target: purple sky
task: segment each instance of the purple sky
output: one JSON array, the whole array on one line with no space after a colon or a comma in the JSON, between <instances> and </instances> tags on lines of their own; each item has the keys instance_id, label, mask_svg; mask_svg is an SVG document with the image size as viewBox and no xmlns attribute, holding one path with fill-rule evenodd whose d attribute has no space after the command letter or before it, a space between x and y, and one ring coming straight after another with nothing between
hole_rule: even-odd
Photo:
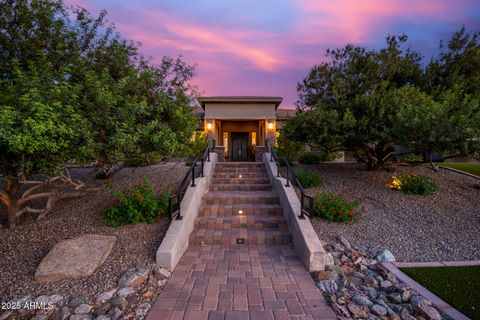
<instances>
[{"instance_id":1,"label":"purple sky","mask_svg":"<svg viewBox=\"0 0 480 320\"><path fill-rule=\"evenodd\" d=\"M311 67L325 59L325 49L343 47L347 42L371 48L379 48L385 44L384 39L387 34L407 34L412 47L420 51L428 59L438 52L439 40L446 40L464 24L470 32L480 30L480 0L231 0L139 0L135 1L117 0L65 0L69 4L79 5L96 14L102 9L107 9L109 19L127 39L142 42L142 52L158 61L164 56L182 56L187 63L196 65L197 75L194 81L202 95L272 95L284 97L283 108L293 108L297 98L296 84L304 78Z\"/></svg>"}]
</instances>

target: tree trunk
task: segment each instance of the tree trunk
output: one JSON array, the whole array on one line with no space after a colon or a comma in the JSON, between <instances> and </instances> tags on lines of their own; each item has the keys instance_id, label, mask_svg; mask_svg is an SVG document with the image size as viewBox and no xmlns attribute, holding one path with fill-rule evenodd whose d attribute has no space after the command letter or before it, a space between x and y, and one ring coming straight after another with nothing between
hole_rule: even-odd
<instances>
[{"instance_id":1,"label":"tree trunk","mask_svg":"<svg viewBox=\"0 0 480 320\"><path fill-rule=\"evenodd\" d=\"M18 190L19 184L17 179L13 177L7 177L7 198L2 200L7 207L7 225L6 223L7 228L15 227L15 216L18 210L17 204L18 200L17 194Z\"/></svg>"}]
</instances>

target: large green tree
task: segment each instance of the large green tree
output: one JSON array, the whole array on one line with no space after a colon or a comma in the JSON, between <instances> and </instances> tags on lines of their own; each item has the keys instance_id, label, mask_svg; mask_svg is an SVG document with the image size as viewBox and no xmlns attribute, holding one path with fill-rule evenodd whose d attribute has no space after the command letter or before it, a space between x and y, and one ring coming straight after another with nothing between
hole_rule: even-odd
<instances>
[{"instance_id":1,"label":"large green tree","mask_svg":"<svg viewBox=\"0 0 480 320\"><path fill-rule=\"evenodd\" d=\"M103 12L97 17L93 17L83 8L66 8L62 2L53 0L15 1L0 0L0 142L0 173L4 179L4 189L0 191L1 200L8 208L7 224L13 225L18 217L25 212L34 212L44 216L56 200L71 196L79 196L82 183L71 179L64 165L69 161L80 163L95 161L107 167L133 157L147 157L152 154L162 157L175 153L190 138L195 126L195 119L189 106L189 100L194 92L188 83L194 74L194 69L181 60L164 57L159 65L155 65L139 53L137 45L122 38L105 18L107 13ZM46 199L45 208L31 208L27 203L38 199ZM70 187L54 188L55 182L65 181Z\"/></svg>"}]
</instances>

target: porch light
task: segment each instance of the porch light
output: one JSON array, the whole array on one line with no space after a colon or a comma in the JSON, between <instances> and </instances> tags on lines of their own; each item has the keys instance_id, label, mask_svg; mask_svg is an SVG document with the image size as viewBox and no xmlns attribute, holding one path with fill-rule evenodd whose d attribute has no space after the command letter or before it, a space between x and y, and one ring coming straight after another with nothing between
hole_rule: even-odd
<instances>
[{"instance_id":1,"label":"porch light","mask_svg":"<svg viewBox=\"0 0 480 320\"><path fill-rule=\"evenodd\" d=\"M242 177L241 173L238 177L241 178L242 178Z\"/></svg>"},{"instance_id":2,"label":"porch light","mask_svg":"<svg viewBox=\"0 0 480 320\"><path fill-rule=\"evenodd\" d=\"M212 129L212 123L207 123L207 129L210 130Z\"/></svg>"},{"instance_id":3,"label":"porch light","mask_svg":"<svg viewBox=\"0 0 480 320\"><path fill-rule=\"evenodd\" d=\"M269 122L268 125L268 129L271 130L273 129L273 122Z\"/></svg>"}]
</instances>

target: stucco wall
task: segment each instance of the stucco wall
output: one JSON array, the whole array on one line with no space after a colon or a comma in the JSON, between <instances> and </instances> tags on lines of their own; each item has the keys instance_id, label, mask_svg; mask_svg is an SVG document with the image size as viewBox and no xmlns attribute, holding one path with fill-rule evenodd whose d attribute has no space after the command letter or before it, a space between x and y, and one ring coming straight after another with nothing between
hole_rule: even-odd
<instances>
[{"instance_id":1,"label":"stucco wall","mask_svg":"<svg viewBox=\"0 0 480 320\"><path fill-rule=\"evenodd\" d=\"M246 120L251 119L275 119L275 103L205 103L205 119L242 119Z\"/></svg>"}]
</instances>

